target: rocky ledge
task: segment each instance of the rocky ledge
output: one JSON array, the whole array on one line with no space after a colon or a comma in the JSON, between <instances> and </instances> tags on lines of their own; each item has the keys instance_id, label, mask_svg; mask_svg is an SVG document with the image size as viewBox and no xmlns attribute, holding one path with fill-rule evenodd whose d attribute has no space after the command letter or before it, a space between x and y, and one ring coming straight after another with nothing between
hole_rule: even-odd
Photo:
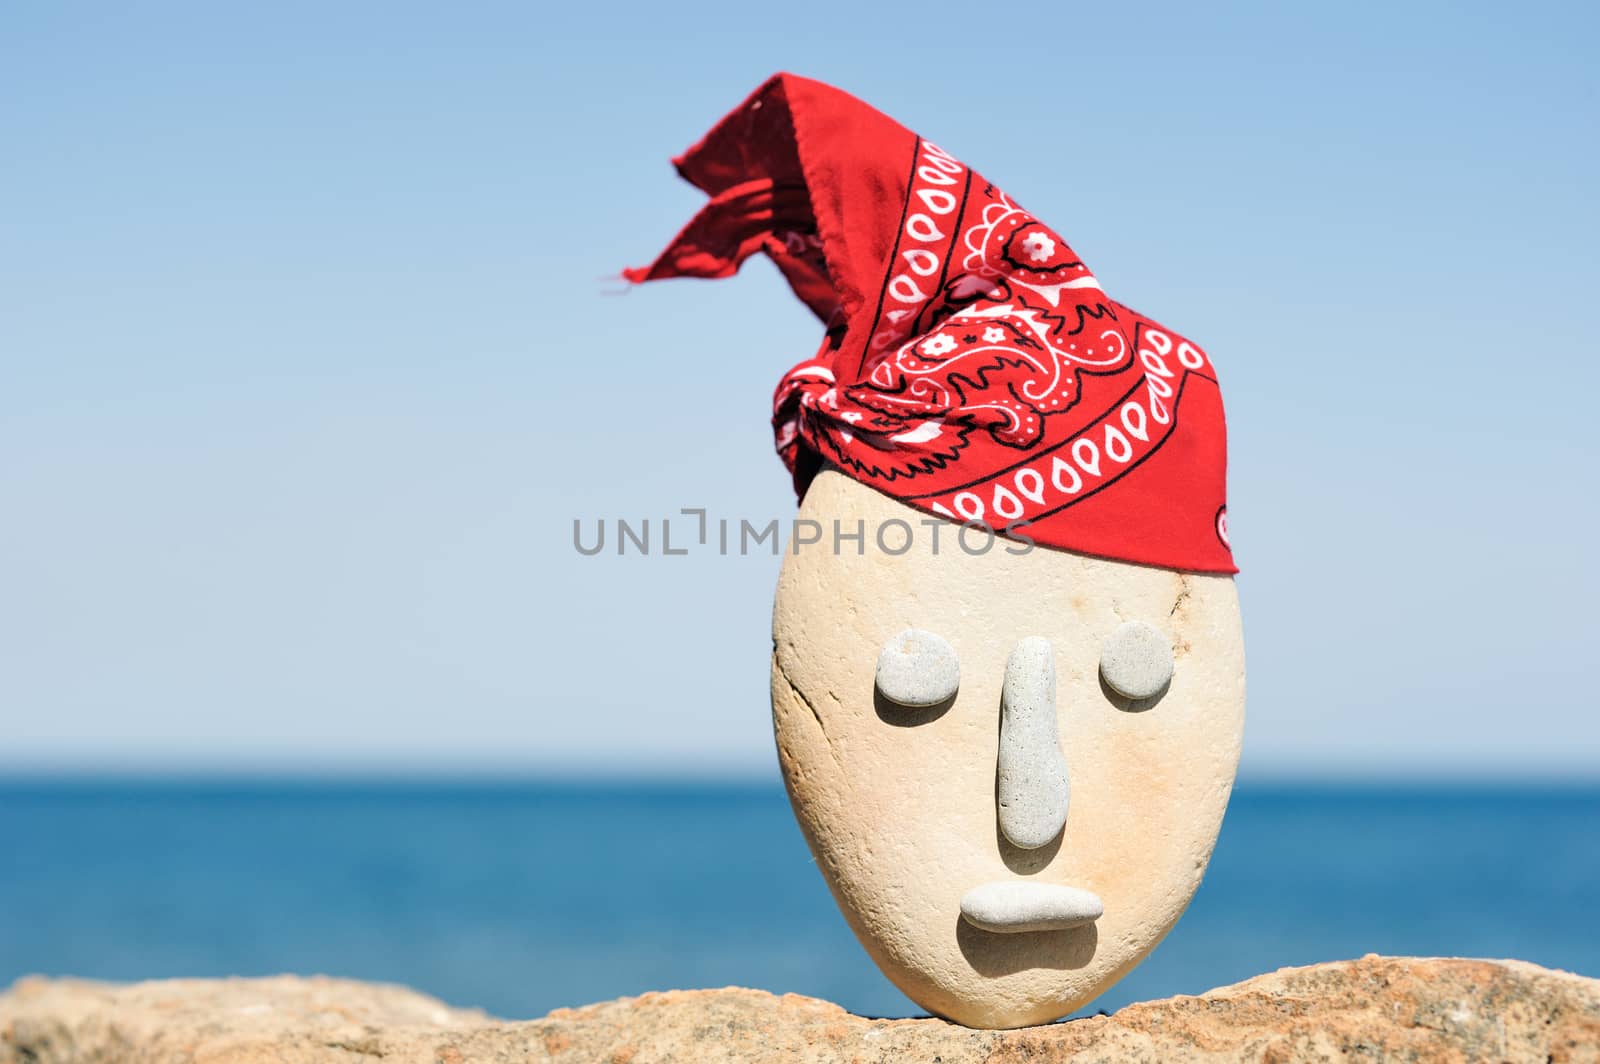
<instances>
[{"instance_id":1,"label":"rocky ledge","mask_svg":"<svg viewBox=\"0 0 1600 1064\"><path fill-rule=\"evenodd\" d=\"M316 977L164 981L122 986L71 980L24 979L0 998L0 1064L91 1062L233 1064L349 1064L380 1059L387 1064L471 1064L475 1062L823 1062L928 1062L1161 1061L1600 1061L1600 981L1518 962L1372 957L1283 970L1201 995L1134 1004L1113 1015L1008 1032L969 1030L935 1019L877 1020L858 1017L822 1000L741 989L662 992L554 1012L539 1020L509 1023L445 1005L407 989Z\"/></svg>"}]
</instances>

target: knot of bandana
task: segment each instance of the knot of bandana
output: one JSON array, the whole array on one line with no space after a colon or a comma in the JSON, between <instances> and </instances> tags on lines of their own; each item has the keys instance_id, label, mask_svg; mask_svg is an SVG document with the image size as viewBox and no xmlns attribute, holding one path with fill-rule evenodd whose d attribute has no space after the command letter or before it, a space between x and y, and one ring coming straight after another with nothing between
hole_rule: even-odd
<instances>
[{"instance_id":1,"label":"knot of bandana","mask_svg":"<svg viewBox=\"0 0 1600 1064\"><path fill-rule=\"evenodd\" d=\"M820 351L785 374L774 395L776 445L800 492L826 464L923 512L1025 534L1040 545L1126 561L1197 572L1236 573L1227 539L1225 501L1226 435L1220 394L1211 361L1194 343L1111 299L1065 240L970 168L862 102L828 85L782 73L769 80L674 163L681 175L712 198L650 267L624 271L629 281L731 276L749 255L764 252L826 327Z\"/></svg>"}]
</instances>

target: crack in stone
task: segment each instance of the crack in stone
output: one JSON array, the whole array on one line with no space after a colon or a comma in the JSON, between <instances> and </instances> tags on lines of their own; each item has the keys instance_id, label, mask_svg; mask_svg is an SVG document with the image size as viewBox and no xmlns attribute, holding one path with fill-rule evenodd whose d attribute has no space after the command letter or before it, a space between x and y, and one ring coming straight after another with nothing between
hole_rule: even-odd
<instances>
[{"instance_id":1,"label":"crack in stone","mask_svg":"<svg viewBox=\"0 0 1600 1064\"><path fill-rule=\"evenodd\" d=\"M826 727L821 714L809 698L800 690L789 676L781 660L774 656L774 664L777 671L790 691L802 702L811 713L828 746L830 754L838 768L843 772L843 765L835 745L835 741Z\"/></svg>"},{"instance_id":2,"label":"crack in stone","mask_svg":"<svg viewBox=\"0 0 1600 1064\"><path fill-rule=\"evenodd\" d=\"M1180 572L1177 576L1179 583L1179 590L1173 606L1169 612L1169 618L1176 615L1182 607L1186 605L1192 594L1192 586L1188 577Z\"/></svg>"}]
</instances>

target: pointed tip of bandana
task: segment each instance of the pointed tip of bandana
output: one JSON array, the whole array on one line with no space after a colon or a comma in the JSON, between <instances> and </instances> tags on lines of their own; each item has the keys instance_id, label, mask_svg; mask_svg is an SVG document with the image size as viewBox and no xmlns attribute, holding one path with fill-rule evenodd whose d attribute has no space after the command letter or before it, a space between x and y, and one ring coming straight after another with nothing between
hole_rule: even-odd
<instances>
[{"instance_id":1,"label":"pointed tip of bandana","mask_svg":"<svg viewBox=\"0 0 1600 1064\"><path fill-rule=\"evenodd\" d=\"M681 276L728 277L752 254L765 253L827 327L821 351L789 372L777 388L773 421L780 453L793 472L825 463L928 514L1020 531L1043 546L1178 570L1235 573L1228 541L1225 503L1226 433L1215 369L1196 344L1113 300L1060 234L944 150L839 89L788 73L771 77L675 162L682 176L711 197L651 266L622 272L631 283Z\"/></svg>"}]
</instances>

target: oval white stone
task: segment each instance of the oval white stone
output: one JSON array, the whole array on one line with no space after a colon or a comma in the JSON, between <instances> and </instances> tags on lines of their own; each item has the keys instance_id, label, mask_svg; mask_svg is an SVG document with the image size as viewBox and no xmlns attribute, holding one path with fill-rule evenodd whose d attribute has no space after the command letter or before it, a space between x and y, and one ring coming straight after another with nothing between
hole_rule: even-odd
<instances>
[{"instance_id":1,"label":"oval white stone","mask_svg":"<svg viewBox=\"0 0 1600 1064\"><path fill-rule=\"evenodd\" d=\"M963 919L981 929L998 933L1013 933L1070 929L1092 922L1104 914L1104 906L1097 894L1087 890L1068 886L1025 881L1000 881L985 884L966 892L960 903Z\"/></svg>"},{"instance_id":2,"label":"oval white stone","mask_svg":"<svg viewBox=\"0 0 1600 1064\"><path fill-rule=\"evenodd\" d=\"M955 651L946 640L934 633L917 629L907 629L890 638L879 655L876 671L876 685L883 697L900 706L914 708L934 706L953 697L959 686L959 665Z\"/></svg>"},{"instance_id":3,"label":"oval white stone","mask_svg":"<svg viewBox=\"0 0 1600 1064\"><path fill-rule=\"evenodd\" d=\"M1174 669L1172 648L1168 638L1153 626L1143 621L1130 621L1119 626L1103 643L1100 670L1106 684L1123 697L1136 700L1147 699L1161 692L1171 680Z\"/></svg>"}]
</instances>

